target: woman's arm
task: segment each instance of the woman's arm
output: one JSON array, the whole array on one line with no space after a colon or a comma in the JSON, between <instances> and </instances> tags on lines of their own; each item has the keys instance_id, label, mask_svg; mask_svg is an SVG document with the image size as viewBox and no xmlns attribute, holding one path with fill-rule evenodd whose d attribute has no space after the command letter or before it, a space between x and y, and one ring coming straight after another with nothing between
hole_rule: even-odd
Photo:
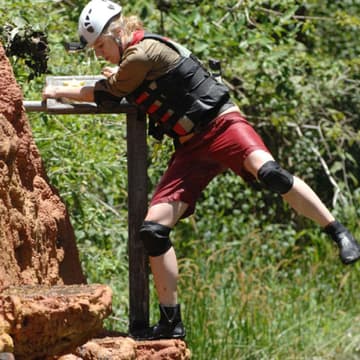
<instances>
[{"instance_id":1,"label":"woman's arm","mask_svg":"<svg viewBox=\"0 0 360 360\"><path fill-rule=\"evenodd\" d=\"M46 100L48 98L65 98L75 100L75 101L92 102L94 101L94 86L71 87L69 86L52 86L48 85L43 89L42 96L43 100Z\"/></svg>"}]
</instances>

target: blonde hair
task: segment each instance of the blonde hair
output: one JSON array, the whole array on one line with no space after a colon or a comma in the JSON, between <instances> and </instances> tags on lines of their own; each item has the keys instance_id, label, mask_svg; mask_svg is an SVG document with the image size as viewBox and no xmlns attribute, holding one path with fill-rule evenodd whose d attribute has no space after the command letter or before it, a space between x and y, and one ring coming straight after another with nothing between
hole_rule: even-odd
<instances>
[{"instance_id":1,"label":"blonde hair","mask_svg":"<svg viewBox=\"0 0 360 360\"><path fill-rule=\"evenodd\" d=\"M144 29L142 21L136 16L130 16L126 17L121 15L110 23L104 32L104 34L110 34L118 39L120 31L122 36L124 37L126 42L130 42L132 39L132 33L135 31Z\"/></svg>"}]
</instances>

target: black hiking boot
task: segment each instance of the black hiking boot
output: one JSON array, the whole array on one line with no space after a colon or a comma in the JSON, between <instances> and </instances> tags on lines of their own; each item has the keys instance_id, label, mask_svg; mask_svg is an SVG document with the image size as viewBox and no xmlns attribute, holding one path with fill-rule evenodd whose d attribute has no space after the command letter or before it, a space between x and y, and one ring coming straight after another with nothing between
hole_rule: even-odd
<instances>
[{"instance_id":1,"label":"black hiking boot","mask_svg":"<svg viewBox=\"0 0 360 360\"><path fill-rule=\"evenodd\" d=\"M159 304L160 314L160 318L159 322L155 325L145 330L141 333L136 334L134 337L137 340L147 340L170 339L184 339L186 334L184 326L181 319L180 305L178 304L174 307L169 307Z\"/></svg>"},{"instance_id":2,"label":"black hiking boot","mask_svg":"<svg viewBox=\"0 0 360 360\"><path fill-rule=\"evenodd\" d=\"M360 259L360 246L349 231L340 223L338 221L334 221L324 228L325 232L330 235L337 245L339 249L339 255L342 262L346 265L351 264L355 262Z\"/></svg>"}]
</instances>

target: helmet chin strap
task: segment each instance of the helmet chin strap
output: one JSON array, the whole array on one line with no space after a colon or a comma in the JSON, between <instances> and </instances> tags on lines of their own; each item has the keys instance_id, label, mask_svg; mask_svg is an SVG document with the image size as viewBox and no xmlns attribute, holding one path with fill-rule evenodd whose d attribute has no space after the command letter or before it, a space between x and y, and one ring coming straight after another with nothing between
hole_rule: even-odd
<instances>
[{"instance_id":1,"label":"helmet chin strap","mask_svg":"<svg viewBox=\"0 0 360 360\"><path fill-rule=\"evenodd\" d=\"M119 49L120 56L119 65L122 61L124 48L123 46L123 43L120 37L114 37L113 35L113 38L117 44Z\"/></svg>"}]
</instances>

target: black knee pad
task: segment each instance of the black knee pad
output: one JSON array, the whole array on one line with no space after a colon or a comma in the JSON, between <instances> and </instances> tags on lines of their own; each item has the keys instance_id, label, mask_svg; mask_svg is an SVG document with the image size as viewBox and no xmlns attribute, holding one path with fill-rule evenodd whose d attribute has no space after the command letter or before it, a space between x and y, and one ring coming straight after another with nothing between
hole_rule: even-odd
<instances>
[{"instance_id":1,"label":"black knee pad","mask_svg":"<svg viewBox=\"0 0 360 360\"><path fill-rule=\"evenodd\" d=\"M289 172L281 168L279 164L275 161L268 161L259 169L258 174L258 179L264 184L266 188L272 191L280 194L284 194L288 192L293 186L294 178Z\"/></svg>"},{"instance_id":2,"label":"black knee pad","mask_svg":"<svg viewBox=\"0 0 360 360\"><path fill-rule=\"evenodd\" d=\"M149 256L155 257L162 255L168 251L172 246L169 236L171 230L172 229L168 227L155 222L149 221L144 221L140 229L140 237Z\"/></svg>"}]
</instances>

